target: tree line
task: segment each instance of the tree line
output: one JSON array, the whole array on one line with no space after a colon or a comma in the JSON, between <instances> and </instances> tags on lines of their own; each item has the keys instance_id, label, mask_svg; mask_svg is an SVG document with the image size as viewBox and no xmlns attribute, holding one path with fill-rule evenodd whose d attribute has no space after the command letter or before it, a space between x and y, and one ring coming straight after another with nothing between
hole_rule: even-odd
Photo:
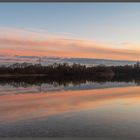
<instances>
[{"instance_id":1,"label":"tree line","mask_svg":"<svg viewBox=\"0 0 140 140\"><path fill-rule=\"evenodd\" d=\"M65 63L61 64L55 63L51 65L45 66L39 64L21 63L16 63L11 65L7 67L3 66L0 67L0 76L6 76L12 75L16 76L23 75L29 75L27 76L37 75L49 77L60 77L62 78L67 77L71 77L78 78L76 77L90 78L94 77L95 78L111 78L115 76L116 77L126 76L129 77L135 77L140 76L140 65L138 61L137 63L133 65L117 66L109 66L101 65L93 66L87 67L89 66L78 64L74 64L76 63L69 65L71 64Z\"/></svg>"}]
</instances>

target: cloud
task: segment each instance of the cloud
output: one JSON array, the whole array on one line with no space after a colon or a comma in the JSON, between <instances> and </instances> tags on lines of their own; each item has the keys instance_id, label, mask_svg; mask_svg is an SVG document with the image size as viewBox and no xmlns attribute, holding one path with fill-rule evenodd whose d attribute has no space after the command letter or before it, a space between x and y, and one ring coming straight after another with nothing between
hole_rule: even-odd
<instances>
[{"instance_id":1,"label":"cloud","mask_svg":"<svg viewBox=\"0 0 140 140\"><path fill-rule=\"evenodd\" d=\"M132 43L130 42L124 41L126 42L122 42L119 44L124 45L132 45Z\"/></svg>"},{"instance_id":2,"label":"cloud","mask_svg":"<svg viewBox=\"0 0 140 140\"><path fill-rule=\"evenodd\" d=\"M130 50L135 50L140 51L140 43L136 42L133 42L125 41L120 43L124 49L125 48L126 48Z\"/></svg>"},{"instance_id":3,"label":"cloud","mask_svg":"<svg viewBox=\"0 0 140 140\"><path fill-rule=\"evenodd\" d=\"M139 60L140 58L140 50L117 49L114 47L109 45L101 42L93 41L78 39L70 39L62 37L57 36L53 37L48 34L42 34L37 32L33 32L26 30L21 29L5 28L0 28L0 55L23 55L28 56L32 55L43 56L53 56L64 57L93 58L113 59L132 60ZM130 48L134 48L131 46L129 42L123 42L123 45L128 45L132 47Z\"/></svg>"},{"instance_id":4,"label":"cloud","mask_svg":"<svg viewBox=\"0 0 140 140\"><path fill-rule=\"evenodd\" d=\"M60 33L56 33L62 36L65 36L68 37L66 36L70 37L75 36L75 34L70 32L58 32Z\"/></svg>"}]
</instances>

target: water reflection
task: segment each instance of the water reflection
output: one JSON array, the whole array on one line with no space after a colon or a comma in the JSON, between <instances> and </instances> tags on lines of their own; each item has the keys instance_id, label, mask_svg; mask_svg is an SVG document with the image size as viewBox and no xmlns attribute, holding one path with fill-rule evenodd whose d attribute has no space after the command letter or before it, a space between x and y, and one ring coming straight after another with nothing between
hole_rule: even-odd
<instances>
[{"instance_id":1,"label":"water reflection","mask_svg":"<svg viewBox=\"0 0 140 140\"><path fill-rule=\"evenodd\" d=\"M103 106L106 104L110 104L108 103L113 102L116 100L120 100L124 99L127 100L127 103L135 103L139 101L140 95L140 87L129 87L125 88L119 88L111 89L113 88L105 89L90 90L82 91L72 91L64 92L66 91L61 91L61 93L57 94L57 92L52 94L31 94L9 95L1 96L0 101L0 122L16 121L30 119L45 117L45 118L51 115L64 113L67 112L71 112L78 111L86 109L95 108L99 106Z\"/></svg>"},{"instance_id":2,"label":"water reflection","mask_svg":"<svg viewBox=\"0 0 140 140\"><path fill-rule=\"evenodd\" d=\"M64 84L54 80L49 80L45 79L45 81L38 80L38 83L32 79L26 79L22 80L17 78L17 79L4 80L0 79L0 136L56 136L106 136L104 135L112 136L116 136L120 135L125 136L136 136L140 137L140 116L139 112L140 106L139 99L140 101L140 88L135 80L126 81L121 80L107 81L99 81L95 80L89 81L65 81Z\"/></svg>"},{"instance_id":3,"label":"water reflection","mask_svg":"<svg viewBox=\"0 0 140 140\"><path fill-rule=\"evenodd\" d=\"M77 90L88 90L105 88L122 87L135 86L139 86L139 80L137 79L115 79L110 80L104 79L64 79L49 79L42 77L31 77L33 78L27 77L5 77L1 77L0 80L0 95L15 94L35 93L44 93L60 91L60 92L64 90L67 91L72 90L70 91Z\"/></svg>"}]
</instances>

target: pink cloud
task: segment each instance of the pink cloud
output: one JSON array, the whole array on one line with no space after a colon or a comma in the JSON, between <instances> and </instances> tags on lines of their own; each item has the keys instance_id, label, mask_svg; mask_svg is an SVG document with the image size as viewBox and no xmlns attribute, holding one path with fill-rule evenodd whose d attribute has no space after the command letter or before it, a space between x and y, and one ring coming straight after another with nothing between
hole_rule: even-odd
<instances>
[{"instance_id":1,"label":"pink cloud","mask_svg":"<svg viewBox=\"0 0 140 140\"><path fill-rule=\"evenodd\" d=\"M48 34L42 34L40 33L17 29L9 28L0 28L0 54L13 55L33 55L50 56L71 57L77 57L94 58L115 59L132 60L136 60L140 59L140 51L138 50L118 49L116 49L109 45L101 42L92 41L79 39L70 39L62 37L57 36L53 37ZM130 43L128 42L124 42L122 43L130 45Z\"/></svg>"}]
</instances>

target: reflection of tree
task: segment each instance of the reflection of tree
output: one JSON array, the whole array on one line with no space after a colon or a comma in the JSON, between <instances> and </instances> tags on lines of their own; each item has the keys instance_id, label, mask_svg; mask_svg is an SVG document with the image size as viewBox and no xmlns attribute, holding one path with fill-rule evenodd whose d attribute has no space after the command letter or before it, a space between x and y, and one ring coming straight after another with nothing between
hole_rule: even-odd
<instances>
[{"instance_id":1,"label":"reflection of tree","mask_svg":"<svg viewBox=\"0 0 140 140\"><path fill-rule=\"evenodd\" d=\"M15 86L13 87L18 87L22 86L23 87L27 87L32 85L36 85L40 86L40 91L41 89L41 85L42 83L46 83L54 85L55 87L60 86L76 85L80 85L82 83L90 82L94 82L103 83L107 81L130 82L134 80L137 85L139 85L140 83L140 66L138 61L133 67L133 65L117 66L107 66L103 65L87 67L87 66L73 63L75 64L70 65L66 63L62 64L55 63L52 65L47 66L43 66L39 64L34 65L30 63L16 63L8 67L0 67L0 74L1 76L0 80L0 84L9 84ZM13 76L8 76L8 75L12 75Z\"/></svg>"},{"instance_id":2,"label":"reflection of tree","mask_svg":"<svg viewBox=\"0 0 140 140\"><path fill-rule=\"evenodd\" d=\"M77 86L82 84L86 84L88 82L93 83L97 83L104 84L106 82L134 82L138 85L140 85L140 78L127 77L121 76L115 76L111 79L103 78L87 77L89 78L81 77L70 77L60 78L62 77L56 78L50 78L42 76L35 76L31 77L1 77L0 80L0 85L10 85L14 87L23 87L25 88L33 86L38 86L41 93L42 89L42 84L49 84L54 86L55 87L64 86L68 86L72 85L73 86Z\"/></svg>"}]
</instances>

